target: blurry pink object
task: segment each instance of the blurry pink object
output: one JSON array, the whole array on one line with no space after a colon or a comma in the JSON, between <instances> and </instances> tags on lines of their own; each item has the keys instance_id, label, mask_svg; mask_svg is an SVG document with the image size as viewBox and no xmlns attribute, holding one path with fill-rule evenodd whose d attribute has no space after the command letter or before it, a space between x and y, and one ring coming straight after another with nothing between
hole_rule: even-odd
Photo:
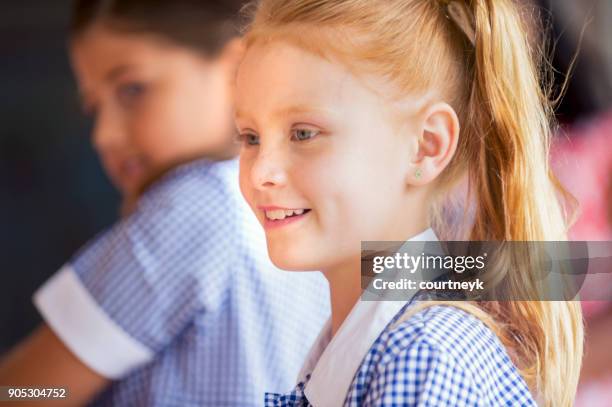
<instances>
[{"instance_id":1,"label":"blurry pink object","mask_svg":"<svg viewBox=\"0 0 612 407\"><path fill-rule=\"evenodd\" d=\"M608 407L612 406L612 400L610 399L612 386L612 377L608 377L600 380L594 380L581 384L576 400L575 405L577 407Z\"/></svg>"},{"instance_id":2,"label":"blurry pink object","mask_svg":"<svg viewBox=\"0 0 612 407\"><path fill-rule=\"evenodd\" d=\"M578 200L580 204L580 211L578 219L570 231L570 240L612 240L612 226L609 218L612 178L612 111L593 120L576 125L568 131L569 138L562 134L556 139L552 149L552 165L555 173L562 183ZM602 301L583 301L582 305L586 315L591 316L606 308L611 303ZM598 279L597 287L591 287L585 282L585 290L601 288L601 279ZM612 287L612 272L606 280L607 287ZM594 292L590 297L597 298Z\"/></svg>"},{"instance_id":3,"label":"blurry pink object","mask_svg":"<svg viewBox=\"0 0 612 407\"><path fill-rule=\"evenodd\" d=\"M557 176L565 187L578 199L580 206L579 218L570 230L570 240L612 240L612 233L610 209L612 190L612 111L591 121L576 125L567 132L570 137L559 135L552 149L552 166ZM575 407L612 407L612 376L601 371L598 378L583 378L579 386ZM612 269L610 274L587 276L580 294L586 298L609 298L612 286ZM582 307L586 318L592 321L610 311L610 301L582 301ZM591 331L587 322L585 351L589 353L594 352L601 352L601 345L593 342L593 336L602 332ZM590 357L584 360L592 363Z\"/></svg>"},{"instance_id":4,"label":"blurry pink object","mask_svg":"<svg viewBox=\"0 0 612 407\"><path fill-rule=\"evenodd\" d=\"M612 230L608 217L609 191L612 169L612 112L593 121L580 124L569 130L570 138L559 136L553 145L552 154L553 160L552 164L555 172L563 184L580 202L582 212L577 222L570 231L570 239L575 240L612 240Z\"/></svg>"}]
</instances>

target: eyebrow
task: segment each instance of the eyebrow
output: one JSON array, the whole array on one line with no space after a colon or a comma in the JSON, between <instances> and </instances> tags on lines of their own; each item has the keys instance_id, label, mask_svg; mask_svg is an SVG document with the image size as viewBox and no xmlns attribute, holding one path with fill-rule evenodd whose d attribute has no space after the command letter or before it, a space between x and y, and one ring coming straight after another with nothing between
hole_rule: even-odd
<instances>
[{"instance_id":1,"label":"eyebrow","mask_svg":"<svg viewBox=\"0 0 612 407\"><path fill-rule=\"evenodd\" d=\"M309 107L300 105L296 105L283 108L278 110L273 113L274 116L285 116L294 114L307 113L329 113L329 110L325 109Z\"/></svg>"},{"instance_id":2,"label":"eyebrow","mask_svg":"<svg viewBox=\"0 0 612 407\"><path fill-rule=\"evenodd\" d=\"M120 65L113 68L108 72L104 76L106 81L110 82L114 80L125 72L131 69L132 69L133 66L128 64L123 64L125 65Z\"/></svg>"},{"instance_id":3,"label":"eyebrow","mask_svg":"<svg viewBox=\"0 0 612 407\"><path fill-rule=\"evenodd\" d=\"M328 114L332 113L330 110L326 109L310 107L303 105L291 105L293 106L284 107L280 109L275 110L272 114L273 117L280 117L292 115L296 114L319 113L324 113ZM235 114L237 119L249 117L246 113L236 109Z\"/></svg>"}]
</instances>

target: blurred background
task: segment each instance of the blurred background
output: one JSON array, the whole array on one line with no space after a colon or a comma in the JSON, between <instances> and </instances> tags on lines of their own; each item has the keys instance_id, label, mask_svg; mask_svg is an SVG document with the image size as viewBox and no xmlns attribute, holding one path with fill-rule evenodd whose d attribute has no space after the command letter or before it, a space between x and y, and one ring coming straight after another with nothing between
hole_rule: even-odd
<instances>
[{"instance_id":1,"label":"blurred background","mask_svg":"<svg viewBox=\"0 0 612 407\"><path fill-rule=\"evenodd\" d=\"M76 86L71 74L67 53L66 36L71 1L67 0L5 0L0 5L0 267L2 275L0 282L0 355L29 332L40 320L30 300L32 292L56 270L89 238L116 219L119 197L106 178L90 145L88 125L82 114Z\"/></svg>"},{"instance_id":2,"label":"blurred background","mask_svg":"<svg viewBox=\"0 0 612 407\"><path fill-rule=\"evenodd\" d=\"M70 0L4 0L0 6L0 268L0 356L41 322L30 300L35 289L58 269L82 244L118 218L119 197L104 175L89 140L89 124L82 114L68 60L66 39L70 7ZM540 0L535 2L544 20L552 23L552 40L555 46L552 62L557 72L557 88L561 85L577 49L583 28L584 34L576 65L565 96L558 108L558 118L562 125L553 150L553 165L564 183L581 202L582 212L572 232L572 238L583 240L611 240L612 198L612 0ZM602 400L612 400L612 395L602 398L612 387L612 357L607 347L612 338L612 311L609 302L586 303L587 343L584 376L578 405L595 406Z\"/></svg>"}]
</instances>

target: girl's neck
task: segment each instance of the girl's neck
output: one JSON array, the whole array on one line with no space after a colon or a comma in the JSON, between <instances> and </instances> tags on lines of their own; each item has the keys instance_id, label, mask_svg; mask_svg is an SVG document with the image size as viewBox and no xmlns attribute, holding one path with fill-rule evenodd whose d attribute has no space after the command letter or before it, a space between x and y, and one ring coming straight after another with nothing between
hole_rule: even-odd
<instances>
[{"instance_id":1,"label":"girl's neck","mask_svg":"<svg viewBox=\"0 0 612 407\"><path fill-rule=\"evenodd\" d=\"M361 294L360 264L361 260L359 257L345 263L332 268L323 273L328 281L330 290L331 306L331 319L332 337L334 336L358 300Z\"/></svg>"},{"instance_id":2,"label":"girl's neck","mask_svg":"<svg viewBox=\"0 0 612 407\"><path fill-rule=\"evenodd\" d=\"M362 293L361 270L361 258L357 256L322 272L328 281L330 289L331 307L331 319L332 337L334 336L359 299ZM424 231L429 227L427 221L423 221L411 225L409 232L403 236L408 239L411 238Z\"/></svg>"}]
</instances>

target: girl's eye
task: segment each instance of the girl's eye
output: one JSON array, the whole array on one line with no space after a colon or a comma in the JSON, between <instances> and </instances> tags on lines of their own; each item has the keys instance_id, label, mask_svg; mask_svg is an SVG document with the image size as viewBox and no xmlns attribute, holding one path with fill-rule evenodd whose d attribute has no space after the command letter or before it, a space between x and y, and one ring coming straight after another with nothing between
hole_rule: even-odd
<instances>
[{"instance_id":1,"label":"girl's eye","mask_svg":"<svg viewBox=\"0 0 612 407\"><path fill-rule=\"evenodd\" d=\"M117 95L118 99L122 104L126 106L130 106L135 103L138 99L142 97L146 90L146 84L139 82L130 82L119 86L117 90Z\"/></svg>"},{"instance_id":2,"label":"girl's eye","mask_svg":"<svg viewBox=\"0 0 612 407\"><path fill-rule=\"evenodd\" d=\"M240 133L238 137L239 142L248 146L254 146L259 145L259 136L253 133Z\"/></svg>"},{"instance_id":3,"label":"girl's eye","mask_svg":"<svg viewBox=\"0 0 612 407\"><path fill-rule=\"evenodd\" d=\"M294 129L291 133L291 137L293 140L300 141L306 141L311 139L318 135L320 132L316 130L308 129Z\"/></svg>"}]
</instances>

